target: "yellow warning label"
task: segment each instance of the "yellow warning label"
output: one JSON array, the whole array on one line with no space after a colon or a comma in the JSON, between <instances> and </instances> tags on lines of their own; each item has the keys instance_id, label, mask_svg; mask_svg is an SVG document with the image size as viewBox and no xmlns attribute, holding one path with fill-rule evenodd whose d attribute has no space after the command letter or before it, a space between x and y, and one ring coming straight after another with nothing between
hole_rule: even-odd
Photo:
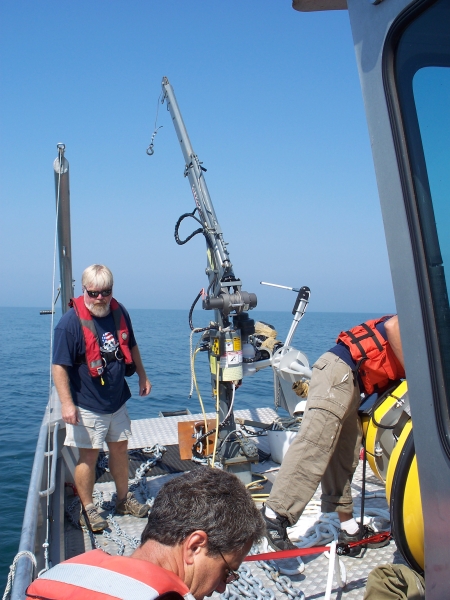
<instances>
[{"instance_id":1,"label":"yellow warning label","mask_svg":"<svg viewBox=\"0 0 450 600\"><path fill-rule=\"evenodd\" d=\"M215 375L216 373L216 369L217 361L215 357L211 355L210 358L210 369L211 373Z\"/></svg>"},{"instance_id":2,"label":"yellow warning label","mask_svg":"<svg viewBox=\"0 0 450 600\"><path fill-rule=\"evenodd\" d=\"M219 355L219 339L217 338L215 338L213 344L212 351L216 356Z\"/></svg>"},{"instance_id":3,"label":"yellow warning label","mask_svg":"<svg viewBox=\"0 0 450 600\"><path fill-rule=\"evenodd\" d=\"M241 349L241 338L239 337L234 337L233 340L234 351L240 351Z\"/></svg>"}]
</instances>

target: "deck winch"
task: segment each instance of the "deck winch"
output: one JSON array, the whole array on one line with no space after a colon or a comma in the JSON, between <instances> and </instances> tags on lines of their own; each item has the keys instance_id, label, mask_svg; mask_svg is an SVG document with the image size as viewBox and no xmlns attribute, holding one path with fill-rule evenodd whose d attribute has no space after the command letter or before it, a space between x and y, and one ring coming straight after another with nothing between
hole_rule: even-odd
<instances>
[{"instance_id":1,"label":"deck winch","mask_svg":"<svg viewBox=\"0 0 450 600\"><path fill-rule=\"evenodd\" d=\"M237 291L233 293L221 293L216 297L207 296L203 302L203 308L206 310L217 310L221 311L223 315L228 315L234 310L238 315L257 306L257 296L253 293Z\"/></svg>"}]
</instances>

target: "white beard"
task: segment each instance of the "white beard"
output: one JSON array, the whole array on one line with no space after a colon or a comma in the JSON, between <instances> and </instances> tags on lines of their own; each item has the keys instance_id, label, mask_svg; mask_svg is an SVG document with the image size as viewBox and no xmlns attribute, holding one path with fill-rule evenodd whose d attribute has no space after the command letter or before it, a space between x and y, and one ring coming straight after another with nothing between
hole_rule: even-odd
<instances>
[{"instance_id":1,"label":"white beard","mask_svg":"<svg viewBox=\"0 0 450 600\"><path fill-rule=\"evenodd\" d=\"M107 316L110 312L110 301L109 301L105 304L94 304L88 305L85 300L85 305L91 313L92 314L97 317L103 317Z\"/></svg>"}]
</instances>

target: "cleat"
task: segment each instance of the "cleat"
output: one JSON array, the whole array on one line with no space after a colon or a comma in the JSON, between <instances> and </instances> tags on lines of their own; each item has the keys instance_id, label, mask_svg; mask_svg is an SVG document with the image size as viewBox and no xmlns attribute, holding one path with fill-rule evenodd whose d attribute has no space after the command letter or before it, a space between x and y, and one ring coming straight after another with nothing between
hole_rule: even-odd
<instances>
[{"instance_id":1,"label":"cleat","mask_svg":"<svg viewBox=\"0 0 450 600\"><path fill-rule=\"evenodd\" d=\"M97 508L94 504L89 504L84 508L85 515L81 509L79 523L84 529L89 530L89 528L94 532L100 532L108 527L108 523L100 514ZM86 523L85 514L87 515L88 520L88 524Z\"/></svg>"},{"instance_id":2,"label":"cleat","mask_svg":"<svg viewBox=\"0 0 450 600\"><path fill-rule=\"evenodd\" d=\"M141 504L134 496L132 492L128 492L126 498L125 498L116 504L116 513L122 515L126 515L128 514L140 518L147 517L150 509L149 505L145 504Z\"/></svg>"},{"instance_id":3,"label":"cleat","mask_svg":"<svg viewBox=\"0 0 450 600\"><path fill-rule=\"evenodd\" d=\"M289 539L287 533L287 529L290 525L289 520L285 517L278 515L276 519L268 518L265 513L265 506L262 507L261 512L266 525L266 538L270 547L275 551L282 550L289 550L298 548Z\"/></svg>"}]
</instances>

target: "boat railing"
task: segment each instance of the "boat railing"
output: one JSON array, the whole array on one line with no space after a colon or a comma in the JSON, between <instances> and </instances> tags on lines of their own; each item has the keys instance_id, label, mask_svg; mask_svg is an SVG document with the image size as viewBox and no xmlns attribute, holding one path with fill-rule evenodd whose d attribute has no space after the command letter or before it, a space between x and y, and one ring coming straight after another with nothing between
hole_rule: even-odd
<instances>
[{"instance_id":1,"label":"boat railing","mask_svg":"<svg viewBox=\"0 0 450 600\"><path fill-rule=\"evenodd\" d=\"M59 427L59 423L57 421L54 425L53 434L53 440L52 451L48 450L45 455L51 462L50 480L49 487L45 490L39 492L39 497L45 497L51 495L55 490L56 467L57 463L57 455L58 451L57 440L57 435Z\"/></svg>"},{"instance_id":2,"label":"boat railing","mask_svg":"<svg viewBox=\"0 0 450 600\"><path fill-rule=\"evenodd\" d=\"M40 505L46 497L52 495L55 489L56 468L58 455L58 438L59 422L51 418L50 427L54 427L51 433L52 443L52 448L48 448L49 434L47 411L40 428L31 475L24 516L15 573L11 593L11 600L23 600L27 589L34 577L34 566L28 553L35 556L38 526L45 527L46 517L40 509ZM46 462L51 460L50 480L47 484L47 489L42 490L43 482L48 480L46 476L44 480ZM37 557L38 569L43 567L42 559Z\"/></svg>"}]
</instances>

